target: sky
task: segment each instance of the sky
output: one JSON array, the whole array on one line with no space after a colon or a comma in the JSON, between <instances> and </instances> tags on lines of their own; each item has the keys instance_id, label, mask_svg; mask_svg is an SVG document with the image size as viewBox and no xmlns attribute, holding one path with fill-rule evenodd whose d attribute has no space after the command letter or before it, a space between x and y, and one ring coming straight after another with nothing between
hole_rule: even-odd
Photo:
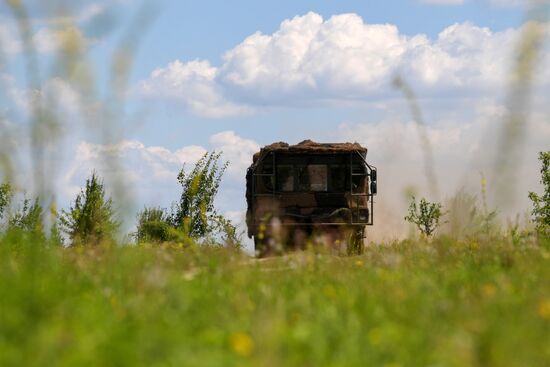
<instances>
[{"instance_id":1,"label":"sky","mask_svg":"<svg viewBox=\"0 0 550 367\"><path fill-rule=\"evenodd\" d=\"M29 131L34 96L39 95L55 110L58 133L40 157L56 174L51 189L62 207L68 206L93 169L109 177L122 177L128 188L111 194L132 197L135 210L146 205L169 207L180 196L176 176L184 163L189 168L205 151L218 150L230 164L218 197L219 209L240 224L245 208L244 177L252 156L262 146L279 140L294 143L307 139L325 142L357 141L369 149L368 160L379 169L379 193L376 200L375 225L369 232L372 239L398 237L405 233L406 192L442 201L463 189L479 197L481 177L487 177L491 204L508 214L529 211L528 190L540 190L536 152L550 148L549 110L546 101L550 78L546 32L543 25L545 4L530 12L530 3L520 0L371 0L213 1L37 1L22 1L35 57L30 64L14 13L5 2L0 5L0 126L4 148L13 147L17 181L22 188L29 186L32 140ZM522 43L540 30L541 44L531 70L527 88L512 77ZM434 160L437 188L433 193L427 181L422 134L427 135ZM419 129L404 92L392 82L399 76L416 96L424 127ZM521 130L509 143L503 131L516 112L521 114ZM120 49L127 58L118 59L129 73L126 79L113 61ZM497 170L499 154L512 174L508 178ZM118 165L106 164L104 157L112 152L117 147ZM512 187L504 199L495 194L500 186ZM529 95L525 112L516 102Z\"/></svg>"}]
</instances>

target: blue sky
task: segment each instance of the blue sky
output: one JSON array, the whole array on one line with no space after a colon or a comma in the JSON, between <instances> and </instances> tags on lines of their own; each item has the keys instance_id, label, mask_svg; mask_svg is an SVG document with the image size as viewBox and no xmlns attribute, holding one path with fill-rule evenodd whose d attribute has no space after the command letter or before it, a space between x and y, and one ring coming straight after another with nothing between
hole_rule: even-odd
<instances>
[{"instance_id":1,"label":"blue sky","mask_svg":"<svg viewBox=\"0 0 550 367\"><path fill-rule=\"evenodd\" d=\"M110 149L98 134L95 112L118 104L107 92L112 55L124 39L137 41L123 112L110 121L111 143L120 146L121 173L133 187L138 205L168 205L179 196L175 175L183 163L190 165L207 150L222 150L231 164L218 199L221 209L237 220L244 209L244 173L252 155L260 146L282 140L294 143L307 138L322 141L357 141L369 147L369 159L380 167L381 187L378 203L381 220L374 231L398 233L402 227L403 192L411 189L428 196L425 179L419 172L423 163L417 128L401 91L392 86L392 80L400 75L416 93L434 153L442 200L463 187L478 194L480 173L491 177L501 126L510 112L507 101L517 46L528 27L524 0L322 1L162 1L147 3L134 0L64 2L35 0L22 2L27 8L41 76L38 84L30 86L16 23L5 3L0 4L0 47L3 51L0 92L3 136L21 148L20 156L28 155L29 96L38 93L55 107L63 135L62 150L44 160L56 161L59 177L53 186L61 205L67 205L92 168L112 175L114 170L101 163ZM543 66L548 60L548 46L543 46L534 72L533 99L523 147L519 193L538 188L536 152L549 147L550 131L546 102L550 76ZM65 73L59 45L70 34L82 47L73 73ZM92 83L99 92L97 96L82 87L81 70L92 70ZM520 193L512 208L518 213L529 208L526 197ZM130 26L139 13L143 18L134 28ZM68 9L61 18L59 9Z\"/></svg>"}]
</instances>

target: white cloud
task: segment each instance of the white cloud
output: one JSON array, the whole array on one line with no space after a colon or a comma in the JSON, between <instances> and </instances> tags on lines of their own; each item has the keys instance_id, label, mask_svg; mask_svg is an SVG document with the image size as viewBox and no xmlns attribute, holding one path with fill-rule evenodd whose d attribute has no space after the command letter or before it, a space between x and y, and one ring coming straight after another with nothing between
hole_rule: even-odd
<instances>
[{"instance_id":1,"label":"white cloud","mask_svg":"<svg viewBox=\"0 0 550 367\"><path fill-rule=\"evenodd\" d=\"M0 73L0 93L2 93L2 101L7 104L6 109L7 107L11 108L15 107L17 110L26 111L28 110L28 97L26 92L18 87L16 80L12 75L5 73Z\"/></svg>"},{"instance_id":2,"label":"white cloud","mask_svg":"<svg viewBox=\"0 0 550 367\"><path fill-rule=\"evenodd\" d=\"M32 46L34 51L40 54L45 54L58 52L65 47L73 48L78 47L84 50L96 41L92 39L88 39L77 25L50 25L38 27L32 36ZM0 16L0 52L8 56L15 56L23 51L23 44L19 36L20 34L16 25L12 19L6 18Z\"/></svg>"},{"instance_id":3,"label":"white cloud","mask_svg":"<svg viewBox=\"0 0 550 367\"><path fill-rule=\"evenodd\" d=\"M83 107L81 95L66 80L59 78L53 78L46 81L36 89L24 89L18 86L16 80L12 75L0 73L0 92L6 105L7 110L10 115L20 117L17 119L23 121L31 117L33 109L33 104L37 102L37 98L41 98L43 107L47 107L50 114L57 119L55 121L61 125L76 125L82 118L82 107Z\"/></svg>"},{"instance_id":4,"label":"white cloud","mask_svg":"<svg viewBox=\"0 0 550 367\"><path fill-rule=\"evenodd\" d=\"M253 154L259 151L260 147L255 141L249 139L245 139L237 135L232 131L225 131L214 135L210 138L210 142L215 149L223 153L223 159L229 161L228 173L235 177L244 178L247 168L252 162L252 158Z\"/></svg>"},{"instance_id":5,"label":"white cloud","mask_svg":"<svg viewBox=\"0 0 550 367\"><path fill-rule=\"evenodd\" d=\"M34 46L37 52L42 53L50 53L57 52L67 47L73 48L78 47L84 49L88 47L91 41L86 39L79 28L75 26L70 26L66 27L56 28L47 27L41 28L34 34L33 39Z\"/></svg>"},{"instance_id":6,"label":"white cloud","mask_svg":"<svg viewBox=\"0 0 550 367\"><path fill-rule=\"evenodd\" d=\"M512 30L494 33L487 28L481 28L467 22L450 26L440 33L435 41L431 41L424 37L416 37L416 41L411 46L400 68L411 81L425 90L454 90L460 93L461 90L474 91L490 90L494 94L498 93L498 89L507 81L510 67L509 60L518 31Z\"/></svg>"},{"instance_id":7,"label":"white cloud","mask_svg":"<svg viewBox=\"0 0 550 367\"><path fill-rule=\"evenodd\" d=\"M193 61L186 63L176 61L171 63L165 68L158 69L153 72L148 80L141 82L140 89L147 96L172 98L182 103L190 110L198 115L209 117L220 117L234 115L238 115L249 112L249 108L241 106L227 101L222 94L221 88L216 84L215 79L218 72L217 69L211 66L208 61Z\"/></svg>"},{"instance_id":8,"label":"white cloud","mask_svg":"<svg viewBox=\"0 0 550 367\"><path fill-rule=\"evenodd\" d=\"M128 1L122 0L106 2L73 1L67 4L63 11L59 11L59 7L39 3L28 6L29 14L29 23L31 28L34 51L41 53L47 53L58 52L65 45L72 47L77 45L83 49L96 43L98 40L82 31L81 26L86 26L89 22L102 17L114 17L118 5ZM16 20L12 17L0 15L0 52L10 56L18 54L24 50ZM88 30L97 33L97 29L92 28Z\"/></svg>"},{"instance_id":9,"label":"white cloud","mask_svg":"<svg viewBox=\"0 0 550 367\"><path fill-rule=\"evenodd\" d=\"M90 174L94 169L100 171L106 167L105 161L113 159L118 160L124 165L120 168L124 176L132 177L132 183L136 183L142 180L162 181L168 179L174 179L182 165L192 163L198 160L207 150L199 146L188 146L174 151L158 146L146 146L137 140L125 140L117 144L111 145L94 144L82 142L77 145L72 165L66 174L69 181L74 177L82 178Z\"/></svg>"},{"instance_id":10,"label":"white cloud","mask_svg":"<svg viewBox=\"0 0 550 367\"><path fill-rule=\"evenodd\" d=\"M5 17L0 16L0 55L3 54L10 56L21 52L22 48L21 44L17 37L17 30L13 21Z\"/></svg>"},{"instance_id":11,"label":"white cloud","mask_svg":"<svg viewBox=\"0 0 550 367\"><path fill-rule=\"evenodd\" d=\"M176 98L193 113L208 117L222 117L247 113L266 106L326 105L327 101L345 103L371 100L394 93L390 83L397 73L403 75L420 95L445 95L498 94L508 79L512 53L520 30L516 29L495 32L468 22L450 25L433 40L420 33L411 37L400 33L396 26L389 24L366 24L357 14L340 14L325 20L318 14L311 12L282 22L279 29L269 36L258 31L224 54L222 66L216 67L204 59L188 62L176 61L154 71L139 87L145 95ZM549 84L546 77L538 82Z\"/></svg>"},{"instance_id":12,"label":"white cloud","mask_svg":"<svg viewBox=\"0 0 550 367\"><path fill-rule=\"evenodd\" d=\"M246 168L251 164L252 154L259 150L258 144L251 140L245 139L237 135L232 131L225 131L214 135L210 139L210 147L205 147L194 145L185 146L175 150L171 150L161 146L148 146L137 140L125 140L113 145L97 144L82 142L76 146L71 162L65 172L63 180L61 184L64 188L66 199L71 198L94 169L103 176L121 178L131 187L136 190L141 199L149 202L157 200L157 205L165 204L177 197L177 174L184 164L192 166L197 161L209 150L223 151L222 159L230 161L226 179L232 182L241 182L245 178ZM112 162L118 162L115 166Z\"/></svg>"}]
</instances>

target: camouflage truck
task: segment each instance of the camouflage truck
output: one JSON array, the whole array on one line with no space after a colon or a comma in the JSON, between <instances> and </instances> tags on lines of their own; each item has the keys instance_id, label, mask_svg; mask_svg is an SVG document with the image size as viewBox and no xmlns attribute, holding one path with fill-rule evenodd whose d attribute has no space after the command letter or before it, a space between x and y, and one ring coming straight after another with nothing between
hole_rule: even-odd
<instances>
[{"instance_id":1,"label":"camouflage truck","mask_svg":"<svg viewBox=\"0 0 550 367\"><path fill-rule=\"evenodd\" d=\"M366 161L367 149L356 143L323 144L307 140L295 145L284 143L275 143L264 147L253 156L253 162L247 171L246 180L247 218L248 236L254 239L256 253L261 256L289 248L297 248L304 247L307 239L313 235L324 238L329 243L345 247L348 253L361 253L363 249L365 226L373 224L373 197L377 192L377 169Z\"/></svg>"}]
</instances>

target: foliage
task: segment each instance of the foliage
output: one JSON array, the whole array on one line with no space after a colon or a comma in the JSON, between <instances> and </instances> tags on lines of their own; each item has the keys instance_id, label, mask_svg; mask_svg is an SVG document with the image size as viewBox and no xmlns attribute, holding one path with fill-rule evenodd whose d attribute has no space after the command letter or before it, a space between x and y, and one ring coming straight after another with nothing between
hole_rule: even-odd
<instances>
[{"instance_id":1,"label":"foliage","mask_svg":"<svg viewBox=\"0 0 550 367\"><path fill-rule=\"evenodd\" d=\"M220 228L219 223L220 214L217 211L214 205L214 201L217 194L222 177L228 165L228 161L222 164L219 161L222 153L211 152L205 154L196 164L191 172L185 172L185 165L178 175L178 181L182 187L182 194L173 216L172 221L175 227L180 228L192 238L200 238L215 234L216 230Z\"/></svg>"},{"instance_id":2,"label":"foliage","mask_svg":"<svg viewBox=\"0 0 550 367\"><path fill-rule=\"evenodd\" d=\"M440 224L440 218L446 214L441 212L442 205L439 203L431 203L423 198L420 201L419 205L417 205L415 197L413 195L408 211L408 215L404 219L409 222L415 224L422 234L429 237L433 234Z\"/></svg>"},{"instance_id":3,"label":"foliage","mask_svg":"<svg viewBox=\"0 0 550 367\"><path fill-rule=\"evenodd\" d=\"M10 217L9 220L8 226L10 230L16 230L37 235L44 235L44 229L43 225L44 215L43 209L38 198L31 200L27 198L23 198L23 207Z\"/></svg>"},{"instance_id":4,"label":"foliage","mask_svg":"<svg viewBox=\"0 0 550 367\"><path fill-rule=\"evenodd\" d=\"M6 209L9 205L11 201L12 196L12 192L13 192L10 184L6 183L0 185L0 219L2 219L4 215Z\"/></svg>"},{"instance_id":5,"label":"foliage","mask_svg":"<svg viewBox=\"0 0 550 367\"><path fill-rule=\"evenodd\" d=\"M175 229L170 221L170 216L164 208L143 208L145 209L138 214L138 220L137 229L134 235L138 243L145 242L164 242L174 240L178 238L174 234Z\"/></svg>"},{"instance_id":6,"label":"foliage","mask_svg":"<svg viewBox=\"0 0 550 367\"><path fill-rule=\"evenodd\" d=\"M63 232L59 217L59 213L55 201L50 205L50 213L52 220L49 236L50 243L54 245L63 246L64 242L62 232Z\"/></svg>"},{"instance_id":7,"label":"foliage","mask_svg":"<svg viewBox=\"0 0 550 367\"><path fill-rule=\"evenodd\" d=\"M103 181L94 172L86 181L86 187L77 194L74 205L70 207L69 211L63 210L59 219L63 230L70 238L72 245L95 245L111 239L118 229L120 225L115 216L111 198L106 198Z\"/></svg>"},{"instance_id":8,"label":"foliage","mask_svg":"<svg viewBox=\"0 0 550 367\"><path fill-rule=\"evenodd\" d=\"M532 215L538 231L543 234L550 235L550 152L539 152L539 159L542 163L541 172L541 182L544 192L541 196L533 192L529 192L529 197L533 203Z\"/></svg>"},{"instance_id":9,"label":"foliage","mask_svg":"<svg viewBox=\"0 0 550 367\"><path fill-rule=\"evenodd\" d=\"M211 152L204 155L196 164L192 171L187 173L184 166L178 175L178 180L183 190L179 203L174 205L170 214L163 208L146 208L138 214L138 220L137 229L134 235L138 243L156 242L154 243L171 242L187 243L191 239L202 239L204 243L222 243L231 247L239 246L241 239L235 227L232 222L217 212L214 203L222 177L229 163L220 164L221 153Z\"/></svg>"},{"instance_id":10,"label":"foliage","mask_svg":"<svg viewBox=\"0 0 550 367\"><path fill-rule=\"evenodd\" d=\"M242 234L237 233L237 229L230 219L228 219L221 215L218 215L213 218L214 225L213 223L214 232L219 234L221 243L229 247L233 247L237 248L241 246L242 240Z\"/></svg>"}]
</instances>

